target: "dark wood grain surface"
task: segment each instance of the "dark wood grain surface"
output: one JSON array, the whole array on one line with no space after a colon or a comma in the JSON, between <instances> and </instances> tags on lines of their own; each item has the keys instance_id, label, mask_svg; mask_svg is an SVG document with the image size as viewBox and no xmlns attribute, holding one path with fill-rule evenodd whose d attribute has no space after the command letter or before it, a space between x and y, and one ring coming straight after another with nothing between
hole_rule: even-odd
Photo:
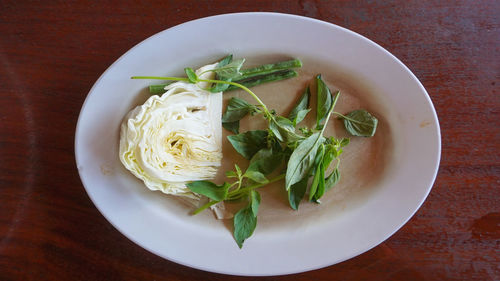
<instances>
[{"instance_id":1,"label":"dark wood grain surface","mask_svg":"<svg viewBox=\"0 0 500 281\"><path fill-rule=\"evenodd\" d=\"M229 12L262 11L290 13L316 18L346 27L375 41L403 61L424 84L436 107L442 131L442 161L433 190L419 211L403 228L379 246L353 259L322 269L295 275L261 278L271 280L500 280L500 99L497 94L500 83L500 1L485 1L211 1L4 1L0 4L0 280L249 280L254 278L227 276L191 269L157 257L129 241L107 222L90 201L79 179L74 158L74 132L80 108L93 83L112 62L134 45L153 34L192 19Z\"/></svg>"}]
</instances>

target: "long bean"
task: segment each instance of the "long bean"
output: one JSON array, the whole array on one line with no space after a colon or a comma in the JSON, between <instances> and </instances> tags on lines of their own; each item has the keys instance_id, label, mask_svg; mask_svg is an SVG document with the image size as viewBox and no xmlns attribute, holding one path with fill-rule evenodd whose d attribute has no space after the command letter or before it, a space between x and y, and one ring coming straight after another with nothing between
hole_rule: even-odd
<instances>
[{"instance_id":1,"label":"long bean","mask_svg":"<svg viewBox=\"0 0 500 281\"><path fill-rule=\"evenodd\" d=\"M284 71L276 72L268 74L263 76L259 76L254 78L243 81L238 81L238 83L243 85L247 87L248 88L256 86L262 84L270 82L278 81L291 78L297 76L298 74L296 71L292 70L286 70ZM226 91L230 91L239 89L240 88L230 85Z\"/></svg>"},{"instance_id":2,"label":"long bean","mask_svg":"<svg viewBox=\"0 0 500 281\"><path fill-rule=\"evenodd\" d=\"M302 62L298 59L294 59L292 60L284 61L276 63L268 64L261 65L256 67L240 70L241 75L233 79L234 82L245 80L254 77L264 75L293 68L297 68L302 66Z\"/></svg>"}]
</instances>

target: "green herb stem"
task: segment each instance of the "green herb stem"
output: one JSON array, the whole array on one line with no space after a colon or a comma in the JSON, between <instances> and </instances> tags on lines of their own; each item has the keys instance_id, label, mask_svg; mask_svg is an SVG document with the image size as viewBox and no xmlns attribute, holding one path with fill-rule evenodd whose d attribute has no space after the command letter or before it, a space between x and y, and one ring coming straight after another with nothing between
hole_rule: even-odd
<instances>
[{"instance_id":1,"label":"green herb stem","mask_svg":"<svg viewBox=\"0 0 500 281\"><path fill-rule=\"evenodd\" d=\"M236 181L237 185L237 187L234 191L233 189L233 192L236 192L240 190L241 189L242 181L242 176L239 176L239 178L237 182Z\"/></svg>"},{"instance_id":2,"label":"green herb stem","mask_svg":"<svg viewBox=\"0 0 500 281\"><path fill-rule=\"evenodd\" d=\"M199 208L194 211L193 211L192 215L195 215L212 206L213 205L217 204L218 203L222 201L210 201L208 202L207 203L203 205Z\"/></svg>"},{"instance_id":3,"label":"green herb stem","mask_svg":"<svg viewBox=\"0 0 500 281\"><path fill-rule=\"evenodd\" d=\"M241 198L246 192L262 187L266 185L280 180L284 178L286 174L282 174L264 183L262 183L256 184L229 192L228 196L226 200L233 200ZM222 201L209 201L191 213L194 215L198 214L208 208Z\"/></svg>"},{"instance_id":4,"label":"green herb stem","mask_svg":"<svg viewBox=\"0 0 500 281\"><path fill-rule=\"evenodd\" d=\"M236 191L230 192L228 195L228 200L232 200L237 199L242 195L251 190L259 188L272 183L280 180L284 178L285 176L285 174L280 174L280 175L272 179L265 183L260 183L248 186L240 189Z\"/></svg>"},{"instance_id":5,"label":"green herb stem","mask_svg":"<svg viewBox=\"0 0 500 281\"><path fill-rule=\"evenodd\" d=\"M338 99L340 95L340 94L338 91L337 94L332 102L331 107L331 108L328 113L326 117L325 122L321 130L321 133L319 134L323 135L323 133L329 120L332 113L333 113L333 109L335 106Z\"/></svg>"},{"instance_id":6,"label":"green herb stem","mask_svg":"<svg viewBox=\"0 0 500 281\"><path fill-rule=\"evenodd\" d=\"M229 189L233 188L236 184L237 186L237 188L236 188L232 191L237 190L240 188L240 183L239 183L240 181L239 180L234 182L230 185Z\"/></svg>"}]
</instances>

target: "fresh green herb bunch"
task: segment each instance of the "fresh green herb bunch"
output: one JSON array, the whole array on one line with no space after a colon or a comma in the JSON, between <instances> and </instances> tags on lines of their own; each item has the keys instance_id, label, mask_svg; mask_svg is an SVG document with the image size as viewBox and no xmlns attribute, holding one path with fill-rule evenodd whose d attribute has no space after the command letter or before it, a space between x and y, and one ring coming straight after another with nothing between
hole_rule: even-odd
<instances>
[{"instance_id":1,"label":"fresh green herb bunch","mask_svg":"<svg viewBox=\"0 0 500 281\"><path fill-rule=\"evenodd\" d=\"M249 161L248 167L244 172L236 164L234 170L226 172L228 182L218 185L210 181L197 181L186 184L192 192L208 197L208 202L192 213L196 214L220 202L240 200L247 203L233 217L234 230L233 235L240 249L245 240L253 234L257 224L257 217L261 198L257 189L285 178L285 188L291 208L297 210L300 203L308 193L308 200L319 204L322 196L340 180L340 156L350 139L345 138L339 139L324 136L324 132L331 115L334 114L343 119L346 130L354 136L370 137L375 135L378 120L364 109L356 110L345 115L333 111L340 95L338 90L333 95L319 74L315 79L317 92L316 123L314 128L303 127L297 130L297 125L302 122L310 111L309 104L311 92L308 86L287 117L276 115L275 111L269 109L249 87L264 83L286 79L298 75L291 68L299 67L303 64L297 59L240 70L245 60L232 60L231 54L220 61L215 69L216 79L199 79L193 69L185 68L186 77L131 77L135 79L159 79L177 81L185 81L190 83L207 82L213 85L207 90L213 92L228 91L240 88L254 98L257 104L253 105L242 99L234 97L230 100L222 117L222 126L235 134L227 137L236 151ZM267 128L239 133L239 121L249 115L260 115L267 120ZM166 84L149 86L152 94L160 94ZM283 173L268 179L269 175L279 166L287 167Z\"/></svg>"}]
</instances>

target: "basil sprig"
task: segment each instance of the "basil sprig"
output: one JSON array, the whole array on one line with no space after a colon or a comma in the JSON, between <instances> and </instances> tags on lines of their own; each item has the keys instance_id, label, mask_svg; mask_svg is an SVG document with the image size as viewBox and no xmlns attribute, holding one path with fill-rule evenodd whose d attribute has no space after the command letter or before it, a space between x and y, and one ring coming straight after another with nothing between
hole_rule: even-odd
<instances>
[{"instance_id":1,"label":"basil sprig","mask_svg":"<svg viewBox=\"0 0 500 281\"><path fill-rule=\"evenodd\" d=\"M250 161L245 171L235 164L234 170L226 172L228 182L218 185L209 181L196 181L186 184L190 191L208 198L208 202L192 213L196 214L220 202L227 201L241 201L246 202L233 218L233 236L239 247L253 234L257 224L257 217L261 199L257 189L285 178L284 186L291 209L297 210L306 193L309 201L319 203L323 195L340 181L340 157L344 147L349 144L349 139L344 138L340 139L324 136L325 130L332 114L339 116L343 121L345 128L351 135L369 137L375 135L378 119L364 109L355 110L345 115L333 111L341 92L332 93L320 75L315 76L316 88L316 122L313 128L297 127L311 110L309 106L311 94L308 86L287 117L276 115L275 110L269 110L256 94L244 85L254 85L256 81L277 81L276 77L294 67L301 67L301 62L297 60L265 65L246 70L241 70L244 59L234 61L231 54L220 61L214 70L217 79L200 79L192 68L185 68L186 77L154 77L150 76L132 77L136 79L162 79L192 83L205 82L213 84L207 90L214 92L227 91L230 87L241 89L250 95L258 104L253 105L242 99L235 97L231 98L222 117L222 126L235 134L228 136L228 140L239 154ZM263 130L256 130L239 133L239 121L249 115L259 114L267 120L267 128ZM268 177L280 166L284 168L283 172L272 178Z\"/></svg>"}]
</instances>

